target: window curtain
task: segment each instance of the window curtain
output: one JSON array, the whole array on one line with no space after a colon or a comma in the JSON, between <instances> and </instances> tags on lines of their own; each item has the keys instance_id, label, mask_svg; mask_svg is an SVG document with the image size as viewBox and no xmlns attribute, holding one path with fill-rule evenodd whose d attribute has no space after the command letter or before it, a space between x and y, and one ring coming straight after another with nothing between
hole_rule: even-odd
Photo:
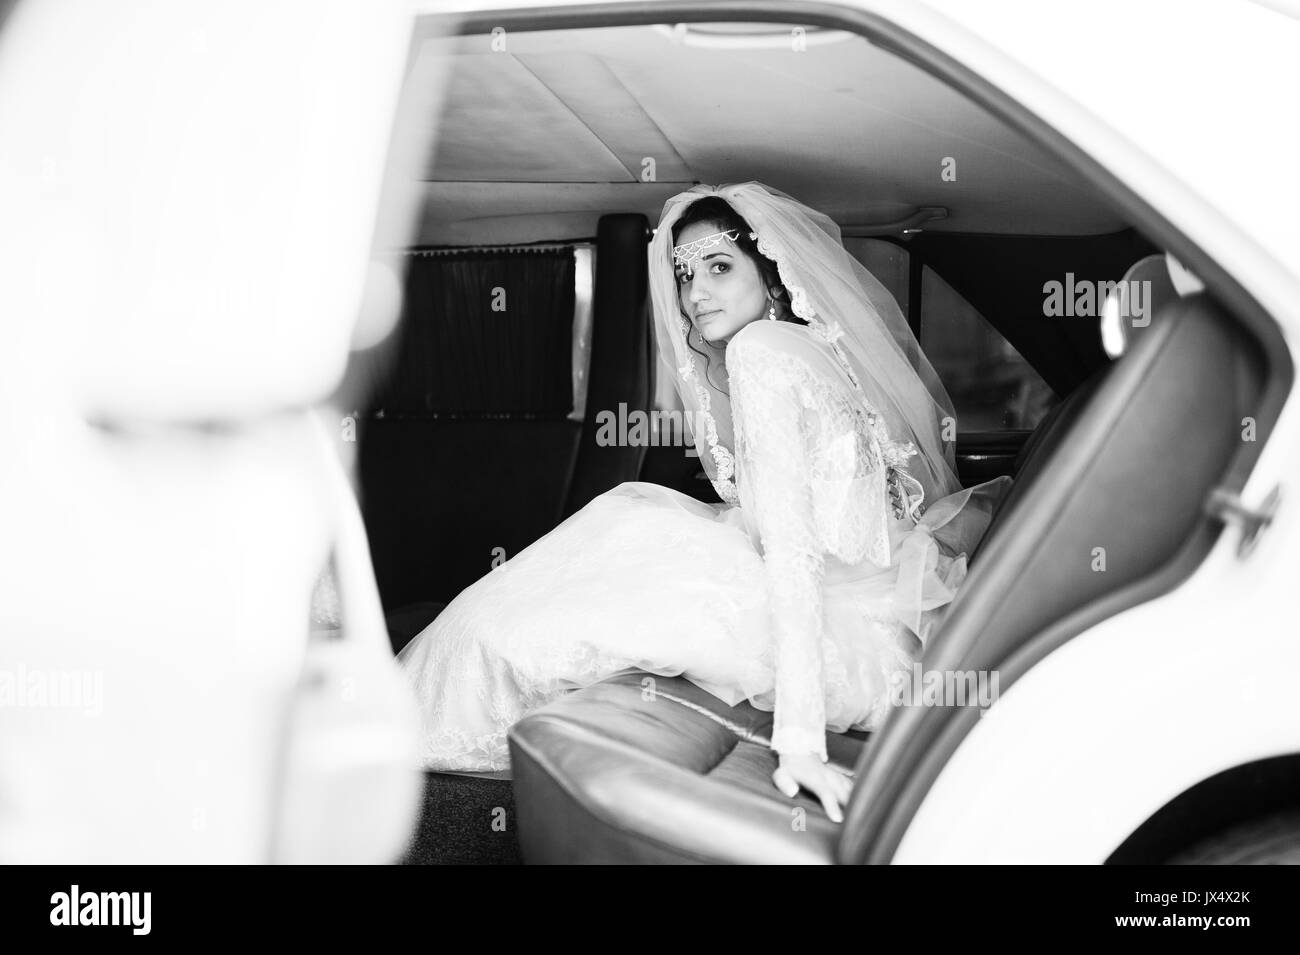
<instances>
[{"instance_id":1,"label":"window curtain","mask_svg":"<svg viewBox=\"0 0 1300 955\"><path fill-rule=\"evenodd\" d=\"M377 391L373 405L388 414L456 418L564 418L573 408L573 325L575 294L575 263L573 247L490 250L455 252L413 252L408 256L401 341L391 373Z\"/></svg>"}]
</instances>

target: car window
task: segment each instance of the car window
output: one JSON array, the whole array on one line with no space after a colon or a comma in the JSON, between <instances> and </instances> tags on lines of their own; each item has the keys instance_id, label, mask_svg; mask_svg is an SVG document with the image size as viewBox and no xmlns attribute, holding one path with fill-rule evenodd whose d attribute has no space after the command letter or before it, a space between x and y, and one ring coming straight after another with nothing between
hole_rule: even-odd
<instances>
[{"instance_id":1,"label":"car window","mask_svg":"<svg viewBox=\"0 0 1300 955\"><path fill-rule=\"evenodd\" d=\"M959 432L1033 429L1058 399L1050 387L1002 334L931 268L923 268L921 289L920 342L954 403Z\"/></svg>"}]
</instances>

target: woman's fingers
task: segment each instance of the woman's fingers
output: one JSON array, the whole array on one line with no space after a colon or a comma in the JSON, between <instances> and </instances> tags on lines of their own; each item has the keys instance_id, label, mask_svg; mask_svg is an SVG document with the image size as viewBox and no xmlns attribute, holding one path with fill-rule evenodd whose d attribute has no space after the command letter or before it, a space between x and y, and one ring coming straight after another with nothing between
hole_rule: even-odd
<instances>
[{"instance_id":1,"label":"woman's fingers","mask_svg":"<svg viewBox=\"0 0 1300 955\"><path fill-rule=\"evenodd\" d=\"M820 801L827 816L832 821L838 823L843 821L841 806L843 800L839 798L839 790L831 770L823 770L813 779L804 781L804 786Z\"/></svg>"},{"instance_id":2,"label":"woman's fingers","mask_svg":"<svg viewBox=\"0 0 1300 955\"><path fill-rule=\"evenodd\" d=\"M835 776L837 783L840 802L846 806L851 795L853 784L851 779L836 772Z\"/></svg>"},{"instance_id":3,"label":"woman's fingers","mask_svg":"<svg viewBox=\"0 0 1300 955\"><path fill-rule=\"evenodd\" d=\"M777 788L786 796L790 798L797 796L799 785L785 768L779 767L774 771L772 779Z\"/></svg>"},{"instance_id":4,"label":"woman's fingers","mask_svg":"<svg viewBox=\"0 0 1300 955\"><path fill-rule=\"evenodd\" d=\"M817 794L820 799L827 816L834 822L839 823L843 821L842 811L831 786L822 786Z\"/></svg>"},{"instance_id":5,"label":"woman's fingers","mask_svg":"<svg viewBox=\"0 0 1300 955\"><path fill-rule=\"evenodd\" d=\"M836 804L836 814L832 818L838 822L843 821L843 809L847 804L851 788L850 784L846 777L828 767L826 771L827 775L827 788L831 794Z\"/></svg>"},{"instance_id":6,"label":"woman's fingers","mask_svg":"<svg viewBox=\"0 0 1300 955\"><path fill-rule=\"evenodd\" d=\"M801 786L819 800L828 818L837 823L843 822L843 806L847 805L853 782L842 774L828 767L818 765L815 769L805 768L797 775L784 766L779 766L772 775L773 783L787 798L795 798Z\"/></svg>"}]
</instances>

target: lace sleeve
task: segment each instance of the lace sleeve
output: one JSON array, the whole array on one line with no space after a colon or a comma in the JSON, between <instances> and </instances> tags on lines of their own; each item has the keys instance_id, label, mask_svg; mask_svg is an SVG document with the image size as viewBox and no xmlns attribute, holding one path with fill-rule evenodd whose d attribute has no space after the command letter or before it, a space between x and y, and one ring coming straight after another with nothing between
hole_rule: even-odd
<instances>
[{"instance_id":1,"label":"lace sleeve","mask_svg":"<svg viewBox=\"0 0 1300 955\"><path fill-rule=\"evenodd\" d=\"M747 329L733 338L727 350L741 507L760 538L767 577L775 655L776 691L772 748L781 753L814 753L825 762L825 701L822 665L823 608L822 601L823 548L816 530L806 435L817 433L817 406L801 383L797 358L774 346L776 336Z\"/></svg>"}]
</instances>

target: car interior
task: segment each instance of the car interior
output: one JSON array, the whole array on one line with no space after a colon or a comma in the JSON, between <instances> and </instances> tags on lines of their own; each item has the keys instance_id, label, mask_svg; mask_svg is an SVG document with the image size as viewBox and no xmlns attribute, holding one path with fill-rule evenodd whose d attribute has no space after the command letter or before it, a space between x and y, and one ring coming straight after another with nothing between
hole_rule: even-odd
<instances>
[{"instance_id":1,"label":"car interior","mask_svg":"<svg viewBox=\"0 0 1300 955\"><path fill-rule=\"evenodd\" d=\"M399 328L383 345L355 354L349 374L369 383L357 419L359 496L394 653L425 628L461 590L531 544L599 494L627 480L664 484L706 501L718 501L685 434L665 426L634 447L600 441L600 411L633 417L679 409L669 373L658 366L647 284L647 246L664 200L697 184L761 180L832 216L847 248L890 289L954 400L959 474L967 486L1008 474L1015 482L970 563L970 573L926 649L926 667L1001 671L1003 687L1090 623L1169 589L1193 569L1224 525L1206 502L1217 488L1241 486L1290 377L1231 300L1173 281L1181 267L1138 209L1082 174L1077 163L893 42L858 29L718 19L680 24L518 15L515 20L422 17L408 76L435 62L447 73L442 110L412 120L433 125L437 140L421 170L419 228L404 250L405 296ZM427 773L426 810L407 862L888 862L928 785L979 713L967 708L898 708L878 733L827 734L831 760L856 778L844 824L834 825L805 793L790 801L772 787L771 713L723 704L685 679L661 679L649 700L636 672L569 694L514 727L509 774ZM1126 321L1106 340L1103 296L1075 297L1071 289L1143 281L1149 324ZM1071 309L1054 315L1044 305L1051 283L1063 283ZM504 805L510 821L502 830L481 822ZM791 829L791 805L806 809L807 831ZM1251 417L1260 440L1242 443L1241 420ZM1090 556L1104 546L1109 573L1096 573ZM1178 474L1151 495L1151 474Z\"/></svg>"}]
</instances>

